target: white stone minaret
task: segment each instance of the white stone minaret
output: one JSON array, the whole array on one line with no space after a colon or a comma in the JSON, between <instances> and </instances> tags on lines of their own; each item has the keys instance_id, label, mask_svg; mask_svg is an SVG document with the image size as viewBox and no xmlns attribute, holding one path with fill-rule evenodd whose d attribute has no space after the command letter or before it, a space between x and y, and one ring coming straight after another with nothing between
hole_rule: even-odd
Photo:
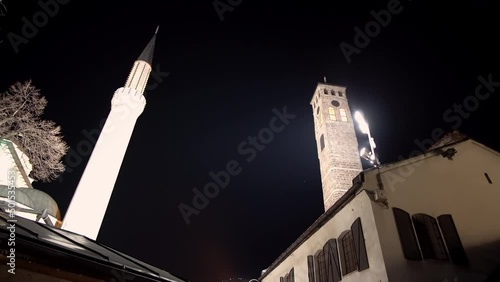
<instances>
[{"instance_id":1,"label":"white stone minaret","mask_svg":"<svg viewBox=\"0 0 500 282\"><path fill-rule=\"evenodd\" d=\"M97 238L125 153L137 119L144 109L146 102L143 94L152 68L152 60L157 30L154 35L139 57L135 62L124 87L117 89L111 101L111 110L76 190L63 221L62 228L85 236L94 240Z\"/></svg>"},{"instance_id":2,"label":"white stone minaret","mask_svg":"<svg viewBox=\"0 0 500 282\"><path fill-rule=\"evenodd\" d=\"M346 87L326 83L318 83L314 94L311 103L313 110L316 137L322 184L324 205L325 211L329 209L348 189L352 187L352 181L362 170L361 160L358 153L358 143L356 137L354 125L346 93Z\"/></svg>"}]
</instances>

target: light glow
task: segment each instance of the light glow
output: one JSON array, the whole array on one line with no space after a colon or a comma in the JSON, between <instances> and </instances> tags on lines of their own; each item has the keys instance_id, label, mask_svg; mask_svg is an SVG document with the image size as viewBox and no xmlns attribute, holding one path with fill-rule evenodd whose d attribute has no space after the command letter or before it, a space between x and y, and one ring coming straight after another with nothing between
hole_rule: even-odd
<instances>
[{"instance_id":1,"label":"light glow","mask_svg":"<svg viewBox=\"0 0 500 282\"><path fill-rule=\"evenodd\" d=\"M354 117L358 124L360 129L363 134L369 134L369 126L367 122L366 122L362 113L358 111L356 111Z\"/></svg>"}]
</instances>

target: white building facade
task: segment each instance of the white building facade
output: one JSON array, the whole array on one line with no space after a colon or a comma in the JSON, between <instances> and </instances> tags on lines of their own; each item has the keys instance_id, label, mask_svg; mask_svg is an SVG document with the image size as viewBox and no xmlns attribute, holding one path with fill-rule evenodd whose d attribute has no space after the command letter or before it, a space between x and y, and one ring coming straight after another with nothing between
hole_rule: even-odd
<instances>
[{"instance_id":1,"label":"white building facade","mask_svg":"<svg viewBox=\"0 0 500 282\"><path fill-rule=\"evenodd\" d=\"M263 282L306 282L369 281L377 282L394 281L434 281L438 282L453 281L500 281L500 161L500 153L462 135L455 133L446 136L428 151L409 159L362 171L352 179L351 187L342 193L339 199L331 203L325 213L264 271L259 280ZM329 144L336 144L338 152L344 152L345 161L351 160L353 141L348 138L344 143L335 140L338 136L330 135L332 140L322 140L317 135L322 133L315 124L319 152ZM329 182L323 171L333 162L327 157L319 155L324 196L332 191L324 184ZM313 98L312 105L328 105ZM315 122L324 123L321 117L315 117ZM351 117L350 113L343 121L346 125ZM350 128L345 135L351 137ZM318 84L319 91L325 84ZM337 163L350 164L346 161ZM355 166L355 161L349 163Z\"/></svg>"}]
</instances>

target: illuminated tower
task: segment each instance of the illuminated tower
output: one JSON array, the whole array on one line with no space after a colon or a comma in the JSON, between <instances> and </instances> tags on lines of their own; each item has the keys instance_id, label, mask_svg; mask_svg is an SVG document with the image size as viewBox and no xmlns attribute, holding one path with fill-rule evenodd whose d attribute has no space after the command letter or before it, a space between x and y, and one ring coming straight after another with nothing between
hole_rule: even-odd
<instances>
[{"instance_id":1,"label":"illuminated tower","mask_svg":"<svg viewBox=\"0 0 500 282\"><path fill-rule=\"evenodd\" d=\"M97 236L107 208L124 156L137 119L144 109L146 102L143 94L152 68L152 60L157 30L150 41L134 64L124 87L117 89L111 101L111 110L99 137L64 218L62 228L88 237L95 240Z\"/></svg>"},{"instance_id":2,"label":"illuminated tower","mask_svg":"<svg viewBox=\"0 0 500 282\"><path fill-rule=\"evenodd\" d=\"M313 110L315 129L315 135L317 144L321 175L324 205L325 211L333 205L352 185L352 179L356 177L362 170L362 166L358 151L358 143L355 133L354 124L346 95L346 88L326 83L318 83L314 94L311 103Z\"/></svg>"}]
</instances>

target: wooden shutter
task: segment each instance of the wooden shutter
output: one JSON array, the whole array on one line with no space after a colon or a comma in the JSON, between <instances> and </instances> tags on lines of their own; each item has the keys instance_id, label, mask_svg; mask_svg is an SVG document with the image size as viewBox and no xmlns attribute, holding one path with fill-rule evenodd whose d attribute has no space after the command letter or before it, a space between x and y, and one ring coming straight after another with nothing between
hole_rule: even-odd
<instances>
[{"instance_id":1,"label":"wooden shutter","mask_svg":"<svg viewBox=\"0 0 500 282\"><path fill-rule=\"evenodd\" d=\"M338 252L337 243L336 239L330 239L325 246L327 247L327 252L328 256L327 260L328 262L327 266L328 276L328 281L335 282L341 281L340 265Z\"/></svg>"},{"instance_id":2,"label":"wooden shutter","mask_svg":"<svg viewBox=\"0 0 500 282\"><path fill-rule=\"evenodd\" d=\"M310 254L307 258L308 270L308 276L309 282L315 282L315 278L314 278L315 273L314 268L314 257L311 255Z\"/></svg>"},{"instance_id":3,"label":"wooden shutter","mask_svg":"<svg viewBox=\"0 0 500 282\"><path fill-rule=\"evenodd\" d=\"M393 208L394 218L395 216L395 221L398 232L402 247L405 258L409 260L422 260L422 258L414 231L410 215L405 211L401 209L397 208Z\"/></svg>"},{"instance_id":4,"label":"wooden shutter","mask_svg":"<svg viewBox=\"0 0 500 282\"><path fill-rule=\"evenodd\" d=\"M358 271L361 271L366 269L369 268L369 265L367 253L364 236L360 218L358 217L352 225L351 230L355 246L358 265Z\"/></svg>"},{"instance_id":5,"label":"wooden shutter","mask_svg":"<svg viewBox=\"0 0 500 282\"><path fill-rule=\"evenodd\" d=\"M464 266L469 264L468 260L457 230L451 215L447 214L448 215L442 215L438 217L438 221L445 241L448 249L449 255L453 263L458 265L462 265Z\"/></svg>"}]
</instances>

